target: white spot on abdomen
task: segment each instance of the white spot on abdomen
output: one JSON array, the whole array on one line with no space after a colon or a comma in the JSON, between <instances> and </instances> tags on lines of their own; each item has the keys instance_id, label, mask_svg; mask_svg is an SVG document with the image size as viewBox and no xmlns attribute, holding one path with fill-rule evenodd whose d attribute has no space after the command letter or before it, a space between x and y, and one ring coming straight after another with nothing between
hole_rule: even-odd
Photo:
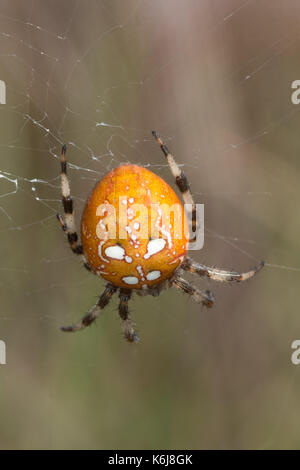
<instances>
[{"instance_id":1,"label":"white spot on abdomen","mask_svg":"<svg viewBox=\"0 0 300 470\"><path fill-rule=\"evenodd\" d=\"M123 282L124 282L129 285L139 284L138 283L139 281L137 277L133 276L126 276L122 278Z\"/></svg>"},{"instance_id":2,"label":"white spot on abdomen","mask_svg":"<svg viewBox=\"0 0 300 470\"><path fill-rule=\"evenodd\" d=\"M125 257L125 261L128 263L132 263L132 258L131 257L126 255Z\"/></svg>"},{"instance_id":3,"label":"white spot on abdomen","mask_svg":"<svg viewBox=\"0 0 300 470\"><path fill-rule=\"evenodd\" d=\"M125 254L125 250L121 246L115 245L108 247L105 250L105 255L109 257L110 258L120 260L124 259Z\"/></svg>"},{"instance_id":4,"label":"white spot on abdomen","mask_svg":"<svg viewBox=\"0 0 300 470\"><path fill-rule=\"evenodd\" d=\"M136 269L140 275L143 282L145 280L144 273L142 268L143 267L139 265L135 267L137 268Z\"/></svg>"},{"instance_id":5,"label":"white spot on abdomen","mask_svg":"<svg viewBox=\"0 0 300 470\"><path fill-rule=\"evenodd\" d=\"M147 249L147 253L144 255L144 259L148 259L151 256L159 252L164 248L166 244L166 240L161 238L157 239L148 241Z\"/></svg>"},{"instance_id":6,"label":"white spot on abdomen","mask_svg":"<svg viewBox=\"0 0 300 470\"><path fill-rule=\"evenodd\" d=\"M99 244L98 249L98 253L100 258L107 263L110 262L104 258L103 259L102 252L102 247L105 242L106 241L101 241Z\"/></svg>"},{"instance_id":7,"label":"white spot on abdomen","mask_svg":"<svg viewBox=\"0 0 300 470\"><path fill-rule=\"evenodd\" d=\"M161 278L161 272L157 270L156 271L152 271L147 274L146 277L148 281L152 281L158 279L160 276Z\"/></svg>"}]
</instances>

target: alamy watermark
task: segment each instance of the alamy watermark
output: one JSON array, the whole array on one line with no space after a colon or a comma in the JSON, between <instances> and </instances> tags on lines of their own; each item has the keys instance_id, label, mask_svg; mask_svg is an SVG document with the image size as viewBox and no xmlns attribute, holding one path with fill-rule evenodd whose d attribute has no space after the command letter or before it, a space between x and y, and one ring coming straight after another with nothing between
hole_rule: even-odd
<instances>
[{"instance_id":1,"label":"alamy watermark","mask_svg":"<svg viewBox=\"0 0 300 470\"><path fill-rule=\"evenodd\" d=\"M0 80L0 104L6 104L6 85L4 81L2 80Z\"/></svg>"},{"instance_id":2,"label":"alamy watermark","mask_svg":"<svg viewBox=\"0 0 300 470\"><path fill-rule=\"evenodd\" d=\"M184 206L176 202L172 205L166 204L152 203L149 205L134 203L134 199L120 196L118 207L107 202L99 205L96 210L96 216L100 218L96 228L96 235L101 240L113 240L117 239L122 240L130 239L133 245L137 245L138 241L142 240L157 239L163 237L169 240L181 240L185 243L188 239L188 250L200 250L204 244L204 204L184 204Z\"/></svg>"},{"instance_id":3,"label":"alamy watermark","mask_svg":"<svg viewBox=\"0 0 300 470\"><path fill-rule=\"evenodd\" d=\"M300 363L300 340L294 340L291 345L291 348L295 350L294 351L291 356L291 362L295 365L299 365Z\"/></svg>"},{"instance_id":4,"label":"alamy watermark","mask_svg":"<svg viewBox=\"0 0 300 470\"><path fill-rule=\"evenodd\" d=\"M300 80L294 80L291 85L291 88L295 90L295 91L292 92L291 97L291 102L296 105L298 105L300 102Z\"/></svg>"},{"instance_id":5,"label":"alamy watermark","mask_svg":"<svg viewBox=\"0 0 300 470\"><path fill-rule=\"evenodd\" d=\"M2 340L0 340L0 365L5 365L6 363L6 343Z\"/></svg>"}]
</instances>

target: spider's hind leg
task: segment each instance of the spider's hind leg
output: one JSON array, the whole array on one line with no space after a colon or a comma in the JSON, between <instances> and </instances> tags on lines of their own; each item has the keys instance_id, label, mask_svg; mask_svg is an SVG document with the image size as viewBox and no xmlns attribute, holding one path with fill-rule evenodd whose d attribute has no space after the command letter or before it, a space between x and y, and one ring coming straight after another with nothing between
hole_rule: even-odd
<instances>
[{"instance_id":1,"label":"spider's hind leg","mask_svg":"<svg viewBox=\"0 0 300 470\"><path fill-rule=\"evenodd\" d=\"M81 256L84 265L87 270L91 271L91 268L86 259L84 255L81 243L79 242L79 238L76 230L75 221L75 217L73 205L73 202L70 191L70 186L69 181L67 176L66 145L63 145L61 152L61 189L63 208L64 208L65 220L63 218L58 212L56 215L57 219L64 233L66 233L70 247L73 253Z\"/></svg>"},{"instance_id":2,"label":"spider's hind leg","mask_svg":"<svg viewBox=\"0 0 300 470\"><path fill-rule=\"evenodd\" d=\"M192 237L189 242L193 242L196 240L197 220L196 205L193 198L187 178L176 162L173 156L156 131L152 131L152 134L156 140L160 147L167 161L172 174L174 176L176 184L180 191L185 205L185 210L191 215L192 227Z\"/></svg>"},{"instance_id":3,"label":"spider's hind leg","mask_svg":"<svg viewBox=\"0 0 300 470\"><path fill-rule=\"evenodd\" d=\"M70 187L69 181L67 175L67 167L66 154L67 148L64 144L61 150L61 189L63 208L64 208L65 220L57 213L57 218L63 230L67 235L70 247L75 254L83 254L82 247L78 241L78 236L76 230L73 204L73 200L71 196Z\"/></svg>"}]
</instances>

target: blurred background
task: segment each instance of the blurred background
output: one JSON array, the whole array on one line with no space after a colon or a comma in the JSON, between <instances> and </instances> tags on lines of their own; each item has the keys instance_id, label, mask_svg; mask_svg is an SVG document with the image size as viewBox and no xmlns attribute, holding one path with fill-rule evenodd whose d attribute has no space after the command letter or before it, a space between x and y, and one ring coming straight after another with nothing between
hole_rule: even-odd
<instances>
[{"instance_id":1,"label":"blurred background","mask_svg":"<svg viewBox=\"0 0 300 470\"><path fill-rule=\"evenodd\" d=\"M300 265L299 239L300 107L291 102L292 82L300 78L300 3L296 0L151 0L48 0L40 1L0 0L0 79L6 83L6 104L0 105L0 219L1 241L0 282L0 339L6 342L7 365L0 365L0 448L201 449L257 448L262 449L299 448L300 395L300 367L291 363L291 343L300 337L299 299ZM207 312L173 289L156 298L136 298L131 304L132 315L142 341L132 347L122 337L115 298L95 325L79 334L65 335L58 328L80 319L96 300L106 283L85 271L71 251L54 215L61 209L59 156L61 143L68 142L69 175L76 206L78 228L83 205L94 184L112 168L127 161L143 165L173 184L172 177L150 132L153 128L161 133L188 177L197 202L205 204L205 248L190 253L197 261L225 268L246 271L263 258L267 265L259 275L243 285L227 286L193 278L196 285L214 290L217 300L215 308Z\"/></svg>"}]
</instances>

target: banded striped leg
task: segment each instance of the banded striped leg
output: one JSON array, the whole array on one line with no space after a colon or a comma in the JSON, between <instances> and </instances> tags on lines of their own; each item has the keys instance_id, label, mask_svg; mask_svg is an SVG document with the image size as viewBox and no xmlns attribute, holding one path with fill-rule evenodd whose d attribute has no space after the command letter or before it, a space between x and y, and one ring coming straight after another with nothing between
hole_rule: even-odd
<instances>
[{"instance_id":1,"label":"banded striped leg","mask_svg":"<svg viewBox=\"0 0 300 470\"><path fill-rule=\"evenodd\" d=\"M186 258L180 267L185 270L192 273L197 274L202 277L207 277L211 279L216 281L227 282L241 282L250 279L262 269L265 263L262 261L254 268L247 272L241 273L228 271L210 267L200 264L196 262L190 258Z\"/></svg>"},{"instance_id":2,"label":"banded striped leg","mask_svg":"<svg viewBox=\"0 0 300 470\"><path fill-rule=\"evenodd\" d=\"M184 279L180 277L174 279L172 285L178 289L190 295L194 301L198 303L202 303L202 305L207 307L209 308L213 307L215 299L213 294L210 290L203 291L190 284L189 282Z\"/></svg>"},{"instance_id":3,"label":"banded striped leg","mask_svg":"<svg viewBox=\"0 0 300 470\"><path fill-rule=\"evenodd\" d=\"M85 328L93 323L111 299L112 295L116 292L117 288L111 284L107 284L107 285L104 291L96 304L77 324L70 326L65 327L61 327L61 330L65 332L75 332Z\"/></svg>"},{"instance_id":4,"label":"banded striped leg","mask_svg":"<svg viewBox=\"0 0 300 470\"><path fill-rule=\"evenodd\" d=\"M191 242L196 240L196 223L197 225L196 216L196 205L193 198L187 178L184 173L179 167L174 158L169 151L166 145L164 144L159 135L156 131L152 131L152 134L160 146L162 151L165 156L171 171L175 179L177 185L182 195L184 203L190 205L185 207L187 212L191 213L192 223L192 231L194 235L190 240Z\"/></svg>"},{"instance_id":5,"label":"banded striped leg","mask_svg":"<svg viewBox=\"0 0 300 470\"><path fill-rule=\"evenodd\" d=\"M61 185L62 201L64 209L65 217L65 222L59 213L57 214L57 218L64 232L66 232L70 246L70 247L74 253L79 255L83 254L82 247L78 242L78 236L76 231L74 214L73 205L73 201L70 194L70 187L69 182L67 176L66 145L63 145L61 152Z\"/></svg>"},{"instance_id":6,"label":"banded striped leg","mask_svg":"<svg viewBox=\"0 0 300 470\"><path fill-rule=\"evenodd\" d=\"M61 153L61 185L62 201L64 209L65 217L65 222L60 214L55 214L62 229L67 235L69 244L72 251L77 255L81 255L85 268L89 271L91 271L91 267L86 260L80 243L78 243L78 236L76 231L73 205L73 201L70 194L70 187L69 182L67 176L66 145L63 145Z\"/></svg>"},{"instance_id":7,"label":"banded striped leg","mask_svg":"<svg viewBox=\"0 0 300 470\"><path fill-rule=\"evenodd\" d=\"M140 341L133 327L129 314L128 303L131 297L131 291L128 289L120 289L120 293L119 296L120 300L119 307L119 314L122 320L122 326L124 334L125 339L129 342L134 343Z\"/></svg>"}]
</instances>

